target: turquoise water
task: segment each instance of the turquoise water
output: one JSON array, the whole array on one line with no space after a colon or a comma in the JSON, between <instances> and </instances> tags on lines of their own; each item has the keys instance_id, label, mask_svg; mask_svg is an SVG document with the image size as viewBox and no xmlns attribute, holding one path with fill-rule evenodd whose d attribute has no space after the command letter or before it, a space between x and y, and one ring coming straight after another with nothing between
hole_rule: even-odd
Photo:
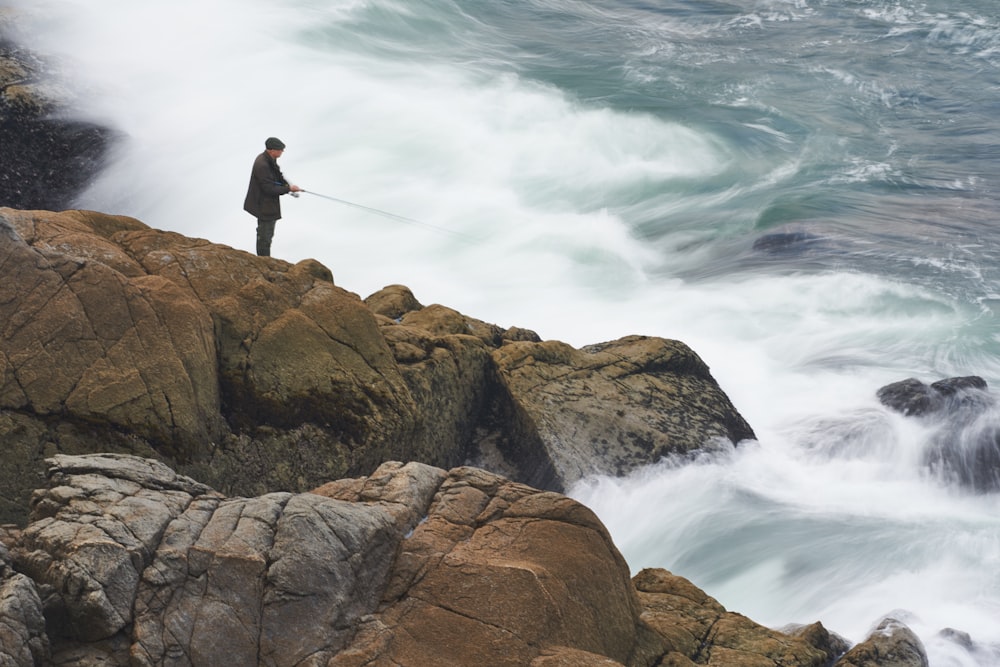
<instances>
[{"instance_id":1,"label":"turquoise water","mask_svg":"<svg viewBox=\"0 0 1000 667\"><path fill-rule=\"evenodd\" d=\"M136 216L151 225L253 250L253 220L240 210L250 163L267 135L280 136L289 147L281 161L286 174L304 188L427 223L411 224L308 195L285 202L272 252L292 262L312 256L332 268L337 283L364 296L390 283L406 283L424 304L443 303L478 318L582 345L636 333L682 339L699 352L760 439L693 467L663 463L626 480L593 480L573 491L603 517L632 567L663 566L693 580L728 607L770 625L817 621L857 642L885 613L897 613L921 635L935 665L1000 665L1000 517L997 494L973 495L928 472L921 459L936 429L886 412L874 392L887 382L977 374L998 387L998 162L1000 155L1000 17L986 0L740 0L447 2L434 0L152 2L39 0L24 4L39 48L64 58L84 116L113 124L126 136L108 170L80 199L79 206ZM945 626L968 632L978 648L969 650L936 634Z\"/></svg>"}]
</instances>

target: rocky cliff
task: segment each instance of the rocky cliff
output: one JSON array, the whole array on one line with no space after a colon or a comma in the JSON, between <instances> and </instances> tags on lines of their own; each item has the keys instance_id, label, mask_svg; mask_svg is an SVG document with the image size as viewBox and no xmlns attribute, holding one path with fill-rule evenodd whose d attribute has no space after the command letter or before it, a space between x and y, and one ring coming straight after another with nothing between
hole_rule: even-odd
<instances>
[{"instance_id":1,"label":"rocky cliff","mask_svg":"<svg viewBox=\"0 0 1000 667\"><path fill-rule=\"evenodd\" d=\"M391 286L365 300L335 285L330 270L311 260L294 265L148 227L137 220L85 211L49 212L0 209L0 434L8 463L0 473L0 520L23 521L28 493L39 483L44 458L53 454L111 451L159 458L225 492L251 495L274 491L303 491L339 477L368 474L385 460L417 461L446 468L472 463L542 489L559 491L588 473L621 473L670 453L690 452L721 441L731 446L754 435L697 355L681 342L634 336L578 350L518 328L506 330L438 305L423 307L405 287Z\"/></svg>"}]
</instances>

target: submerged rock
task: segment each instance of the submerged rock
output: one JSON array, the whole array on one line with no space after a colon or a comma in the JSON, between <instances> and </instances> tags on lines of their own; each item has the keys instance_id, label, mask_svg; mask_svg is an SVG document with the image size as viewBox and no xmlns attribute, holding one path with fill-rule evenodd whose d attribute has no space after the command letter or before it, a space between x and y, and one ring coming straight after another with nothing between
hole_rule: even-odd
<instances>
[{"instance_id":1,"label":"submerged rock","mask_svg":"<svg viewBox=\"0 0 1000 667\"><path fill-rule=\"evenodd\" d=\"M928 385L914 377L878 389L877 396L884 405L905 415L921 419L936 428L924 456L924 463L941 477L982 493L1000 489L1000 409L981 376L947 378Z\"/></svg>"},{"instance_id":2,"label":"submerged rock","mask_svg":"<svg viewBox=\"0 0 1000 667\"><path fill-rule=\"evenodd\" d=\"M988 385L983 378L976 376L947 378L928 385L914 377L887 385L878 390L877 396L882 404L908 416L927 416L968 404L969 390L985 391Z\"/></svg>"}]
</instances>

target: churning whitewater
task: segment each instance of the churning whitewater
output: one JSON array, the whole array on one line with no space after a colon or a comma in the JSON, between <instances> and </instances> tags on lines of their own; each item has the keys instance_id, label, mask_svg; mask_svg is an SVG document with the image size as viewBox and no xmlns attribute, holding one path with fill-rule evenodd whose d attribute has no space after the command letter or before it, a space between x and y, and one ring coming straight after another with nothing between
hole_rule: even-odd
<instances>
[{"instance_id":1,"label":"churning whitewater","mask_svg":"<svg viewBox=\"0 0 1000 667\"><path fill-rule=\"evenodd\" d=\"M593 479L572 491L605 521L633 569L661 566L688 578L730 609L772 626L816 621L856 642L889 612L918 632L934 666L1000 665L1000 493L972 493L926 465L926 451L940 426L889 412L875 397L880 386L911 377L927 382L976 374L1000 389L998 167L1000 152L1000 23L993 0L538 0L479 2L440 0L19 1L36 49L62 59L82 116L116 127L122 137L105 172L81 195L78 206L137 217L147 224L253 251L255 221L240 210L250 164L268 135L287 143L281 169L296 185L361 207L312 196L284 202L271 254L293 262L312 256L331 268L339 284L364 296L389 283L406 283L423 303L442 303L475 317L582 346L634 333L681 339L700 354L759 438L689 464L667 460L626 479ZM427 225L373 214L365 206Z\"/></svg>"}]
</instances>

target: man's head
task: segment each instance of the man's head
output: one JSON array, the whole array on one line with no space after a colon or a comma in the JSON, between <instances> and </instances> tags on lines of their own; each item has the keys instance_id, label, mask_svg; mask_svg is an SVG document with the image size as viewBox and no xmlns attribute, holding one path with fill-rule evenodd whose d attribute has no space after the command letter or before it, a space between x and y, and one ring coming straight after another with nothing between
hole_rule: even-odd
<instances>
[{"instance_id":1,"label":"man's head","mask_svg":"<svg viewBox=\"0 0 1000 667\"><path fill-rule=\"evenodd\" d=\"M285 148L285 144L279 139L275 137L270 137L265 140L265 147L267 151L272 157L279 157Z\"/></svg>"}]
</instances>

